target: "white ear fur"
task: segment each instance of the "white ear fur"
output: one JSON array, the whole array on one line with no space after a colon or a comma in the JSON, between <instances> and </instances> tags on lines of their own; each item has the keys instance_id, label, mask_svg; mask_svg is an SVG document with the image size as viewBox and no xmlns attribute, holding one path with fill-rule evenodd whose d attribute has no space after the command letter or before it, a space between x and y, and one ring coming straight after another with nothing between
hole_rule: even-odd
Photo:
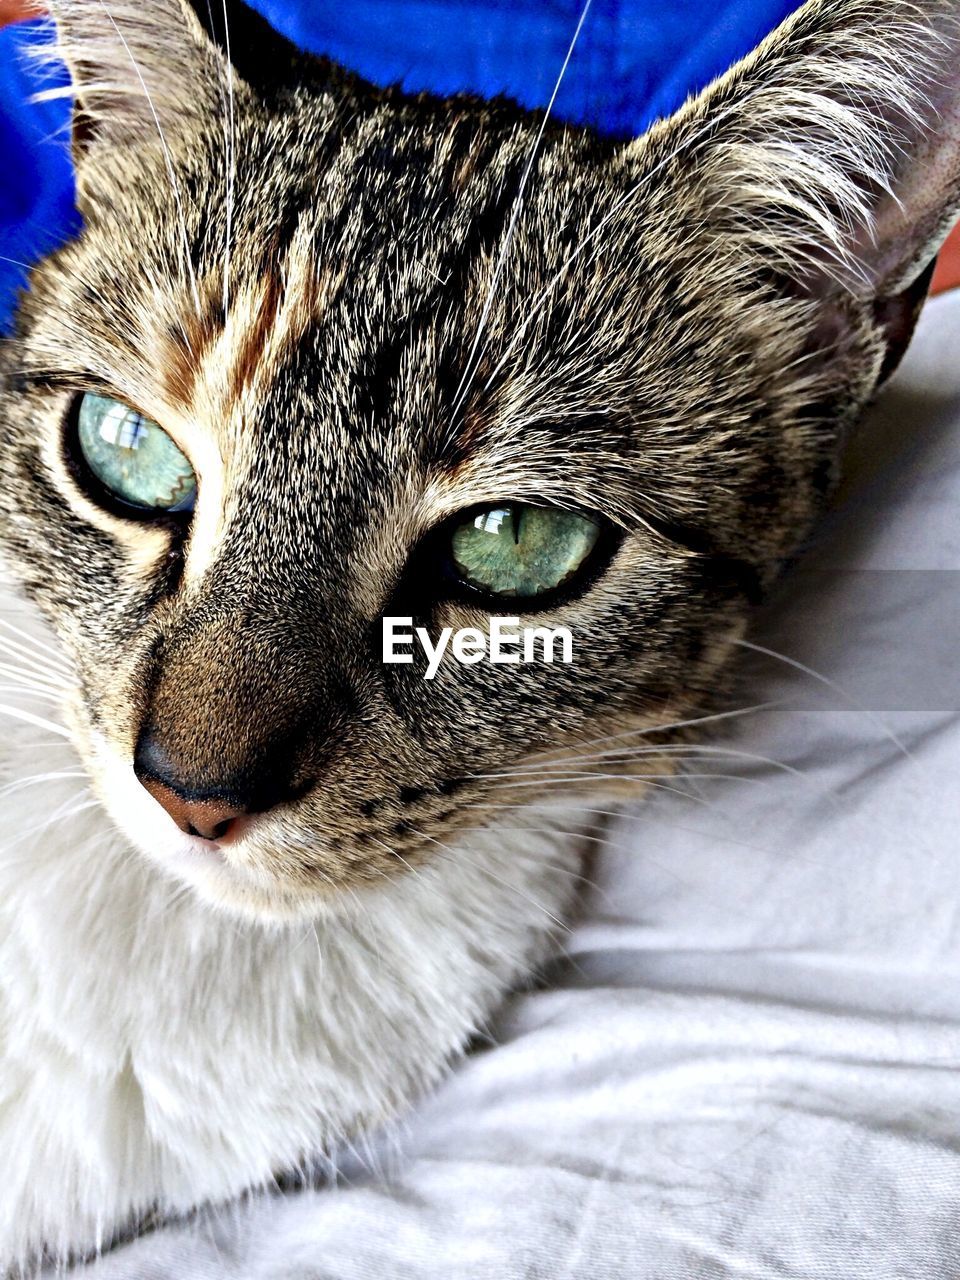
<instances>
[{"instance_id":1,"label":"white ear fur","mask_svg":"<svg viewBox=\"0 0 960 1280\"><path fill-rule=\"evenodd\" d=\"M881 295L895 295L913 282L940 247L960 213L960 4L942 4L930 23L933 40L927 40L930 56L928 75L919 87L916 114L901 124L902 148L894 151L889 193L884 193L875 210L873 244L861 252L871 266Z\"/></svg>"},{"instance_id":2,"label":"white ear fur","mask_svg":"<svg viewBox=\"0 0 960 1280\"><path fill-rule=\"evenodd\" d=\"M810 0L751 55L650 136L676 148L682 180L697 184L700 200L711 204L707 217L720 235L733 236L772 266L820 292L837 282L861 299L898 295L922 274L960 212L960 0Z\"/></svg>"},{"instance_id":3,"label":"white ear fur","mask_svg":"<svg viewBox=\"0 0 960 1280\"><path fill-rule=\"evenodd\" d=\"M73 85L40 96L73 96L86 133L112 143L129 143L157 137L158 131L208 106L211 88L217 93L228 71L184 0L49 0L55 34L44 56L67 63Z\"/></svg>"}]
</instances>

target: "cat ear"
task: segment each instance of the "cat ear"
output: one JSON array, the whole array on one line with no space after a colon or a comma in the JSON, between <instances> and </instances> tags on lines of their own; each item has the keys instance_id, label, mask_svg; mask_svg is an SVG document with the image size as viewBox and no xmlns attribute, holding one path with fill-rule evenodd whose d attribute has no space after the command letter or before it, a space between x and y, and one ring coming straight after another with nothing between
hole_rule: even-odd
<instances>
[{"instance_id":1,"label":"cat ear","mask_svg":"<svg viewBox=\"0 0 960 1280\"><path fill-rule=\"evenodd\" d=\"M156 137L183 120L212 108L220 112L229 68L208 38L186 0L51 0L49 5L55 36L47 51L50 58L65 62L72 84L40 96L71 95L74 101L73 136L78 158L95 143L126 144Z\"/></svg>"},{"instance_id":2,"label":"cat ear","mask_svg":"<svg viewBox=\"0 0 960 1280\"><path fill-rule=\"evenodd\" d=\"M892 348L905 346L928 281L929 266L960 210L960 3L956 0L809 0L750 56L671 119L634 144L644 170L657 163L672 170L689 193L685 205L717 235L738 241L762 268L793 279L809 297L871 301Z\"/></svg>"}]
</instances>

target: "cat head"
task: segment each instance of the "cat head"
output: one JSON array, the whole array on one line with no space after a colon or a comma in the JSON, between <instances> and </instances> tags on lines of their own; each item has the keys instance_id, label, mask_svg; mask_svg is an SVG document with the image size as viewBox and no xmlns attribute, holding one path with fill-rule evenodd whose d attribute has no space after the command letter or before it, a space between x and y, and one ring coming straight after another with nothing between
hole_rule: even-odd
<instances>
[{"instance_id":1,"label":"cat head","mask_svg":"<svg viewBox=\"0 0 960 1280\"><path fill-rule=\"evenodd\" d=\"M36 268L2 359L0 528L10 564L55 627L77 671L72 730L103 801L133 843L211 900L266 918L319 909L328 898L448 851L462 832L550 798L571 801L665 766L609 747L709 707L756 595L803 539L829 492L849 427L906 346L936 251L960 204L960 43L956 5L945 0L813 0L720 82L629 144L553 124L506 103L381 92L327 62L299 56L245 9L231 16L231 47L179 0L55 0L56 47L73 74L73 139L83 233ZM446 661L425 681L425 662L383 663L383 616L407 616L435 637L442 627L488 629L494 615L572 631L573 662L500 665Z\"/></svg>"}]
</instances>

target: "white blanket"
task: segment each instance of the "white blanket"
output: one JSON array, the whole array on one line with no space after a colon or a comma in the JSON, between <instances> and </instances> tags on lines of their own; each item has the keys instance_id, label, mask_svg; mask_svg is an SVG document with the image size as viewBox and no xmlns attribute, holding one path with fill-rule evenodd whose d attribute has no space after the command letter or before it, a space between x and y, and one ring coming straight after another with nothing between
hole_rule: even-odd
<instances>
[{"instance_id":1,"label":"white blanket","mask_svg":"<svg viewBox=\"0 0 960 1280\"><path fill-rule=\"evenodd\" d=\"M336 1187L268 1199L142 1238L82 1272L84 1280L376 1280L703 1279L946 1280L960 1274L960 355L960 291L929 304L907 362L864 427L851 460L852 482L814 551L753 636L829 680L747 650L740 705L778 704L734 719L712 743L743 754L706 752L690 772L696 775L612 823L589 874L595 885L570 942L570 958L542 989L515 998L495 1029L495 1047L479 1049L392 1138L353 1157Z\"/></svg>"}]
</instances>

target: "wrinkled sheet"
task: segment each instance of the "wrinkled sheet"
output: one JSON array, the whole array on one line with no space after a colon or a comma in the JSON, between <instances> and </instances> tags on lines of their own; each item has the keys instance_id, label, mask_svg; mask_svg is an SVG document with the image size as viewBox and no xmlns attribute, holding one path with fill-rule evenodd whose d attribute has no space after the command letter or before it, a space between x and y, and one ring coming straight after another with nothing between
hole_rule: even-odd
<instances>
[{"instance_id":1,"label":"wrinkled sheet","mask_svg":"<svg viewBox=\"0 0 960 1280\"><path fill-rule=\"evenodd\" d=\"M609 824L588 873L593 884L563 962L542 988L514 998L495 1028L495 1045L476 1051L397 1133L348 1159L337 1186L268 1199L142 1238L82 1272L83 1280L392 1280L511 1280L515 1277L780 1280L945 1280L960 1273L960 675L960 291L929 304L909 359L858 437L845 494L803 565L762 620L753 639L819 674L747 651L739 707L776 703L731 720L681 782Z\"/></svg>"}]
</instances>

